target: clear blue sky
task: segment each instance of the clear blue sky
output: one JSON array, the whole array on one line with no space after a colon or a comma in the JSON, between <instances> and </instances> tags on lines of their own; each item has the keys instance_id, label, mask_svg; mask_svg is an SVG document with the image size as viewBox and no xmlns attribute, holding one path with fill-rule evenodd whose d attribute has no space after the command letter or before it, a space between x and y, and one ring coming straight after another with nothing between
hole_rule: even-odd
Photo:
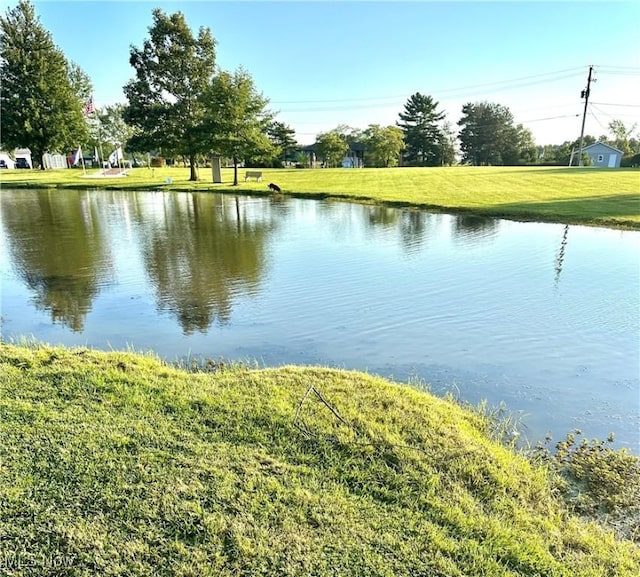
<instances>
[{"instance_id":1,"label":"clear blue sky","mask_svg":"<svg viewBox=\"0 0 640 577\"><path fill-rule=\"evenodd\" d=\"M435 97L453 125L459 120L463 103L486 100L509 106L517 121L531 129L538 144L558 143L579 137L583 103L580 98L590 64L597 66L585 132L597 136L607 133L607 125L613 118L640 125L640 52L636 35L640 19L640 1L474 2L243 2L196 1L192 2L107 2L34 0L36 12L56 44L92 78L96 106L125 101L121 88L134 74L128 62L130 45L141 46L152 22L152 8L159 7L168 13L182 11L192 30L208 26L217 41L217 65L226 70L245 67L278 114L278 119L295 128L299 143L312 143L317 132L329 130L340 124L363 128L370 124L394 124L408 97L417 91Z\"/></svg>"}]
</instances>

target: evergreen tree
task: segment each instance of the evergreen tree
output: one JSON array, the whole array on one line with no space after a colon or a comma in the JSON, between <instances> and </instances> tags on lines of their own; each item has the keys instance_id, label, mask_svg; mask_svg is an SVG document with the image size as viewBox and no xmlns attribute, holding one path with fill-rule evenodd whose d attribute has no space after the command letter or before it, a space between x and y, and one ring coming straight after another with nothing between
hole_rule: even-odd
<instances>
[{"instance_id":1,"label":"evergreen tree","mask_svg":"<svg viewBox=\"0 0 640 577\"><path fill-rule=\"evenodd\" d=\"M463 161L476 165L491 165L520 164L529 153L520 148L531 148L532 139L529 132L520 126L516 127L513 123L513 116L507 107L493 103L482 102L465 104L462 109L463 117L458 121L458 125L462 127L459 134L460 146L463 156Z\"/></svg>"},{"instance_id":2,"label":"evergreen tree","mask_svg":"<svg viewBox=\"0 0 640 577\"><path fill-rule=\"evenodd\" d=\"M142 48L131 47L130 62L137 76L125 85L124 92L129 102L124 112L124 121L138 130L128 143L134 150L143 151L158 149L170 154L182 155L188 158L191 166L190 180L194 181L198 179L196 164L196 155L208 153L206 141L203 137L203 128L207 118L206 98L209 92L214 75L215 59L215 41L208 28L200 28L198 36L194 36L180 12L167 16L162 10L155 8L153 12L153 24L149 29L149 38L144 41Z\"/></svg>"},{"instance_id":3,"label":"evergreen tree","mask_svg":"<svg viewBox=\"0 0 640 577\"><path fill-rule=\"evenodd\" d=\"M281 163L285 163L291 156L297 145L297 142L295 138L295 130L282 122L273 121L267 128L267 134L277 151Z\"/></svg>"},{"instance_id":4,"label":"evergreen tree","mask_svg":"<svg viewBox=\"0 0 640 577\"><path fill-rule=\"evenodd\" d=\"M28 0L20 0L17 6L0 18L0 64L2 72L2 81L0 89L0 113L2 120L1 144L3 148L29 147L35 162L42 164L42 155L48 151L64 152L84 143L89 132L83 116L85 90L80 90L80 78L90 88L88 77L75 65L69 64L64 55L55 45L49 32L45 30L36 16L34 8Z\"/></svg>"},{"instance_id":5,"label":"evergreen tree","mask_svg":"<svg viewBox=\"0 0 640 577\"><path fill-rule=\"evenodd\" d=\"M401 122L396 123L404 132L405 152L405 158L409 164L417 166L437 166L442 165L444 160L443 145L446 139L441 124L445 117L445 113L437 110L439 104L430 96L417 92L411 96L405 105L405 111L399 114Z\"/></svg>"}]
</instances>

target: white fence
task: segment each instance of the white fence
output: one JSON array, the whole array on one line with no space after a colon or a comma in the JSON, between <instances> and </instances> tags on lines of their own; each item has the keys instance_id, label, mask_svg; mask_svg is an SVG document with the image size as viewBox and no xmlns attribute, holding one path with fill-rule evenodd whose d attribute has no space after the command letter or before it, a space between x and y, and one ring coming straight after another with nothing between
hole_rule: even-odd
<instances>
[{"instance_id":1,"label":"white fence","mask_svg":"<svg viewBox=\"0 0 640 577\"><path fill-rule=\"evenodd\" d=\"M53 154L45 153L43 156L43 163L45 169L53 169L68 168L66 159L63 155L59 154Z\"/></svg>"}]
</instances>

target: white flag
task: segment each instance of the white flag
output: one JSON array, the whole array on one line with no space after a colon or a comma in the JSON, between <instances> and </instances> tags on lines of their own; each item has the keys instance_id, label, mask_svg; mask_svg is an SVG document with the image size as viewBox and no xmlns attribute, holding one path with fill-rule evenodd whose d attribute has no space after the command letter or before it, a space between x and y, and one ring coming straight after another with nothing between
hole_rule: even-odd
<instances>
[{"instance_id":1,"label":"white flag","mask_svg":"<svg viewBox=\"0 0 640 577\"><path fill-rule=\"evenodd\" d=\"M121 147L119 147L110 154L108 159L110 164L113 165L117 164L120 160L123 160L123 152Z\"/></svg>"},{"instance_id":2,"label":"white flag","mask_svg":"<svg viewBox=\"0 0 640 577\"><path fill-rule=\"evenodd\" d=\"M74 166L78 164L83 158L82 153L80 145L79 147L72 157L72 165Z\"/></svg>"}]
</instances>

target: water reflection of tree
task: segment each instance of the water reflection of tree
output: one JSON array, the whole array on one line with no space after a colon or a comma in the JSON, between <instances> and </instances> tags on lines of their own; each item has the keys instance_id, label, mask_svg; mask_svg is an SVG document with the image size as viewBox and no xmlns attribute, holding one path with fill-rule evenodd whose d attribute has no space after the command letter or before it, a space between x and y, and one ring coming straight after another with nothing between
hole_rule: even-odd
<instances>
[{"instance_id":1,"label":"water reflection of tree","mask_svg":"<svg viewBox=\"0 0 640 577\"><path fill-rule=\"evenodd\" d=\"M488 239L494 236L498 232L499 219L477 215L469 214L467 215L456 215L453 221L452 232L455 239L464 241L467 240L475 240Z\"/></svg>"},{"instance_id":2,"label":"water reflection of tree","mask_svg":"<svg viewBox=\"0 0 640 577\"><path fill-rule=\"evenodd\" d=\"M403 212L401 224L401 236L403 247L409 251L414 251L420 247L424 241L427 229L427 221L432 219L433 215L424 211L410 210Z\"/></svg>"},{"instance_id":3,"label":"water reflection of tree","mask_svg":"<svg viewBox=\"0 0 640 577\"><path fill-rule=\"evenodd\" d=\"M175 314L186 335L195 331L205 332L215 320L223 324L230 321L234 298L242 293L257 294L264 271L266 258L266 243L272 227L267 202L242 198L238 199L209 194L194 194L188 195L172 194L162 196L163 212L160 218L145 213L144 204L137 204L136 211L142 233L142 250L147 272L156 290L159 308ZM264 204L267 216L258 211L251 213L251 207L257 203Z\"/></svg>"},{"instance_id":4,"label":"water reflection of tree","mask_svg":"<svg viewBox=\"0 0 640 577\"><path fill-rule=\"evenodd\" d=\"M391 227L397 223L401 214L400 210L383 206L372 206L367 207L368 217L368 224L374 227Z\"/></svg>"},{"instance_id":5,"label":"water reflection of tree","mask_svg":"<svg viewBox=\"0 0 640 577\"><path fill-rule=\"evenodd\" d=\"M403 210L396 208L381 206L372 206L367 209L368 220L367 223L371 228L382 228L395 229L399 231L401 242L404 249L412 251L419 247L423 242L427 227L427 221L430 215L424 211L416 210Z\"/></svg>"},{"instance_id":6,"label":"water reflection of tree","mask_svg":"<svg viewBox=\"0 0 640 577\"><path fill-rule=\"evenodd\" d=\"M53 321L65 324L72 330L78 332L83 330L85 319L99 290L100 281L112 275L112 263L107 240L96 204L87 193L51 191L29 191L1 195L2 218L12 254L12 258L19 275L35 294L34 300L37 308L50 311Z\"/></svg>"}]
</instances>

